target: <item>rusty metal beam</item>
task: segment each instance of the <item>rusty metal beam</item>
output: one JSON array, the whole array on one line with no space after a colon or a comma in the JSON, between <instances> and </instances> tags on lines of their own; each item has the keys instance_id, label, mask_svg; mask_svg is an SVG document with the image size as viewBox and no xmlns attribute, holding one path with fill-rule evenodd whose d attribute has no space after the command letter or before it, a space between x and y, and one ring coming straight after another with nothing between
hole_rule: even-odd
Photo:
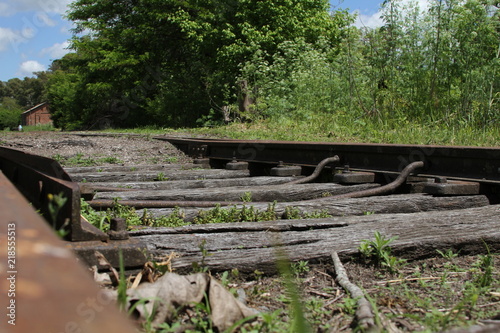
<instances>
[{"instance_id":1,"label":"rusty metal beam","mask_svg":"<svg viewBox=\"0 0 500 333\"><path fill-rule=\"evenodd\" d=\"M88 270L78 263L75 257L26 200L0 171L0 245L0 289L3 294L0 298L3 319L0 325L0 332L63 332L106 333L111 332L132 333L137 331L124 315L119 313L114 303L104 291L100 290L90 277Z\"/></svg>"},{"instance_id":2,"label":"rusty metal beam","mask_svg":"<svg viewBox=\"0 0 500 333\"><path fill-rule=\"evenodd\" d=\"M62 169L58 163L54 160L23 152L11 149L0 147L0 169L10 180L25 197L45 218L56 230L64 229L69 232L67 239L74 241L105 240L108 238L103 232L89 224L81 221L80 212L80 189L77 183L71 182L69 177ZM59 195L60 193L66 200L65 204L60 208L55 221L53 222L49 206L51 201L50 195Z\"/></svg>"},{"instance_id":3,"label":"rusty metal beam","mask_svg":"<svg viewBox=\"0 0 500 333\"><path fill-rule=\"evenodd\" d=\"M155 137L155 139L168 141L187 153L196 151L199 157L200 152L204 153L204 157L209 158L214 161L229 161L234 159L256 163L277 164L280 160L285 163L313 167L328 156L339 155L341 165L349 165L352 171L375 172L381 174L398 174L410 163L422 160L425 164L419 175L431 177L445 177L452 179L471 181L476 181L486 184L500 185L500 148L460 147L431 146L421 145L363 144L315 142L295 142L251 140L221 140ZM195 149L200 146L200 150Z\"/></svg>"},{"instance_id":4,"label":"rusty metal beam","mask_svg":"<svg viewBox=\"0 0 500 333\"><path fill-rule=\"evenodd\" d=\"M110 240L109 236L83 219L80 215L81 211L80 202L81 195L79 185L72 181L56 161L38 156L6 148L0 147L0 169L3 173L17 188L24 196L40 213L55 230L63 230L70 233L64 237L74 243L70 246L89 266L96 264L92 249L101 249L105 255L109 257L114 266L118 267L118 254L120 250L128 255L124 259L126 268L138 268L146 262L146 246L131 240ZM58 213L54 222L49 207L51 202L50 195L59 195L60 193L66 201ZM12 208L6 207L10 214Z\"/></svg>"}]
</instances>

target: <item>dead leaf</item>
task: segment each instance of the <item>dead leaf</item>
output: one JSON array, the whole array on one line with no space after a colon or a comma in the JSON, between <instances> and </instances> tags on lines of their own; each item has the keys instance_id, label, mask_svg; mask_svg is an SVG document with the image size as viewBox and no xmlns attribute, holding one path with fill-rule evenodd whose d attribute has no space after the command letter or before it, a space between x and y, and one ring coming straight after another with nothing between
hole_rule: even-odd
<instances>
[{"instance_id":1,"label":"dead leaf","mask_svg":"<svg viewBox=\"0 0 500 333\"><path fill-rule=\"evenodd\" d=\"M184 276L173 273L167 273L153 283L146 282L141 284L135 289L129 289L127 293L129 297L128 309L136 306L134 312L143 322L152 314L153 318L152 322L153 326L157 326L165 322L170 322L173 313L177 310L203 301L205 295L207 295L211 310L211 318L214 326L220 331L224 331L238 321L244 318L257 314L256 311L246 306L238 300L217 281L205 273L201 273Z\"/></svg>"}]
</instances>

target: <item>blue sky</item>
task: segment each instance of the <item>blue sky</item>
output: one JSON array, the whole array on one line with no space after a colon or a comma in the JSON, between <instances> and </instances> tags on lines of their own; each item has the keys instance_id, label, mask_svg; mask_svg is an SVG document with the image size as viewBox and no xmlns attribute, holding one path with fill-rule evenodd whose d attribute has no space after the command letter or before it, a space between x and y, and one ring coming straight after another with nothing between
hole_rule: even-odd
<instances>
[{"instance_id":1,"label":"blue sky","mask_svg":"<svg viewBox=\"0 0 500 333\"><path fill-rule=\"evenodd\" d=\"M72 26L71 22L64 20L62 16L71 0L0 0L0 81L6 81L14 77L23 78L27 76L33 76L33 72L46 70L53 60L60 58L67 52L67 41L71 36L70 30ZM356 24L377 25L377 13L381 0L330 0L333 8L348 9L352 12L357 10L362 23Z\"/></svg>"}]
</instances>

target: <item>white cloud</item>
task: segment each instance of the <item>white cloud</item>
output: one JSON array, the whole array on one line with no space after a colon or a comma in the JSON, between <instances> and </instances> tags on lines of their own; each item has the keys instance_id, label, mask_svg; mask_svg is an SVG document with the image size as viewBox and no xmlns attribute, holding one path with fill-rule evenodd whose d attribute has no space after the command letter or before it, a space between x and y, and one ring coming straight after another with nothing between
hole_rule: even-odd
<instances>
[{"instance_id":1,"label":"white cloud","mask_svg":"<svg viewBox=\"0 0 500 333\"><path fill-rule=\"evenodd\" d=\"M380 11L376 13L371 15L358 14L360 13L358 11L357 13L357 17L354 26L361 28L365 27L370 28L374 28L382 26L384 23L383 19L381 17L381 13Z\"/></svg>"},{"instance_id":2,"label":"white cloud","mask_svg":"<svg viewBox=\"0 0 500 333\"><path fill-rule=\"evenodd\" d=\"M20 38L19 37L17 33L11 29L8 28L4 28L0 27L0 52L7 50L9 47L13 47L15 41Z\"/></svg>"},{"instance_id":3,"label":"white cloud","mask_svg":"<svg viewBox=\"0 0 500 333\"><path fill-rule=\"evenodd\" d=\"M22 12L39 12L44 13L49 15L54 14L62 14L66 12L69 3L71 3L71 0L19 0L13 1L11 0L7 2L0 2L0 16L10 16Z\"/></svg>"},{"instance_id":4,"label":"white cloud","mask_svg":"<svg viewBox=\"0 0 500 333\"><path fill-rule=\"evenodd\" d=\"M382 16L382 13L379 9L379 11L371 15L360 14L359 10L354 12L357 14L356 22L355 20L354 26L361 28L365 27L368 28L374 28L379 27L384 25L384 21L381 16ZM429 5L429 0L402 0L403 7L412 4L417 4L421 11L427 10Z\"/></svg>"},{"instance_id":5,"label":"white cloud","mask_svg":"<svg viewBox=\"0 0 500 333\"><path fill-rule=\"evenodd\" d=\"M56 25L56 22L50 18L48 14L45 12L39 12L35 15L34 20L38 21L38 25L43 26L48 26L52 27Z\"/></svg>"},{"instance_id":6,"label":"white cloud","mask_svg":"<svg viewBox=\"0 0 500 333\"><path fill-rule=\"evenodd\" d=\"M32 76L34 72L44 71L46 70L45 66L38 62L39 61L30 60L22 63L19 68L18 73L19 76Z\"/></svg>"},{"instance_id":7,"label":"white cloud","mask_svg":"<svg viewBox=\"0 0 500 333\"><path fill-rule=\"evenodd\" d=\"M2 2L0 2L0 16L9 16L15 13L14 12L14 11L9 4Z\"/></svg>"},{"instance_id":8,"label":"white cloud","mask_svg":"<svg viewBox=\"0 0 500 333\"><path fill-rule=\"evenodd\" d=\"M42 55L49 54L52 59L59 59L61 58L66 54L72 51L68 49L69 43L68 41L61 43L57 43L47 48L42 49L41 53Z\"/></svg>"},{"instance_id":9,"label":"white cloud","mask_svg":"<svg viewBox=\"0 0 500 333\"><path fill-rule=\"evenodd\" d=\"M428 8L429 4L429 0L403 0L403 5L406 5L415 3L419 6L420 10L425 10Z\"/></svg>"}]
</instances>

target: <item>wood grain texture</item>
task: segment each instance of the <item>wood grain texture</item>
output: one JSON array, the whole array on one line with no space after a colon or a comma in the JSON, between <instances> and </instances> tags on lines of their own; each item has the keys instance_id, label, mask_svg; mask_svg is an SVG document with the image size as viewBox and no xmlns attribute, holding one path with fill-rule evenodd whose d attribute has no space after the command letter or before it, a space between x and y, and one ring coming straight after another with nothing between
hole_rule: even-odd
<instances>
[{"instance_id":1,"label":"wood grain texture","mask_svg":"<svg viewBox=\"0 0 500 333\"><path fill-rule=\"evenodd\" d=\"M318 184L305 184L283 185L261 186L237 186L230 188L187 189L175 190L142 190L131 192L97 193L93 199L110 199L119 198L123 200L159 200L182 201L241 201L243 197L249 195L252 201L261 202L286 202L312 199L364 190L370 188L378 187L378 184L366 184L347 186L331 183L320 183Z\"/></svg>"},{"instance_id":2,"label":"wood grain texture","mask_svg":"<svg viewBox=\"0 0 500 333\"><path fill-rule=\"evenodd\" d=\"M277 217L282 218L284 217L287 207L298 211L302 216L306 213L323 212L333 216L362 215L370 213L379 214L398 213L411 213L438 210L447 210L485 206L489 204L488 199L484 196L444 197L435 197L423 194L407 194L403 195L382 196L362 198L338 199L323 199L307 201L280 203L275 204L275 210ZM193 207L182 209L186 221L193 221L198 214L205 209ZM171 209L148 209L148 214L155 217L168 216L175 210ZM264 211L268 208L269 204L265 203L248 203L246 207L252 206L259 211ZM137 213L142 217L143 211L138 209ZM240 209L243 206L235 206Z\"/></svg>"},{"instance_id":3,"label":"wood grain texture","mask_svg":"<svg viewBox=\"0 0 500 333\"><path fill-rule=\"evenodd\" d=\"M249 173L248 170L238 170L200 169L193 170L170 170L151 172L145 171L123 172L110 172L88 173L83 173L73 174L71 177L74 182L126 182L153 181L158 178L159 173L161 172L166 179L171 180L193 180L208 179L235 178L248 177Z\"/></svg>"},{"instance_id":4,"label":"wood grain texture","mask_svg":"<svg viewBox=\"0 0 500 333\"><path fill-rule=\"evenodd\" d=\"M205 242L204 248L211 254L205 258L206 265L214 271L229 270L235 268L247 272L252 272L257 269L267 272L275 272L276 246L282 246L292 261L307 260L313 262L330 260L331 251L337 251L342 260L346 260L358 254L357 248L362 240L373 239L375 230L387 238L397 236L398 238L392 245L393 254L408 259L417 259L436 255L436 250L461 249L461 254L474 253L481 253L485 251L483 240L487 243L491 252L500 249L500 205L476 208L401 214L379 214L360 216L334 217L326 219L304 220L288 220L248 223L239 223L193 226L178 228L160 228L133 232L134 237L148 244L149 250L157 256L163 256L175 252L181 256L173 262L173 267L180 271L190 269L192 262L202 262L200 243Z\"/></svg>"}]
</instances>

